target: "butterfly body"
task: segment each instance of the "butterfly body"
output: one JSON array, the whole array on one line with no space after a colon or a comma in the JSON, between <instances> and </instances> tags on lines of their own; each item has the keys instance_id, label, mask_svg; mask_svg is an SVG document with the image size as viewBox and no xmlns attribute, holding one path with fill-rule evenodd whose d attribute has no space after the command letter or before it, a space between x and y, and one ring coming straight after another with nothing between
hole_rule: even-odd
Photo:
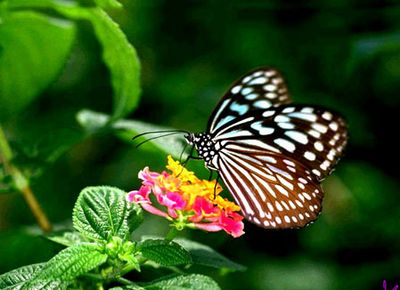
<instances>
[{"instance_id":1,"label":"butterfly body","mask_svg":"<svg viewBox=\"0 0 400 290\"><path fill-rule=\"evenodd\" d=\"M223 97L213 112L209 120L206 132L189 134L186 138L189 144L194 145L199 155L205 162L207 168L217 171L242 210L246 219L264 228L292 228L301 227L316 219L321 210L323 194L320 183L331 172L341 155L347 140L347 132L345 123L341 117L323 108L292 104L282 77L275 69L262 68L251 72L239 79Z\"/></svg>"}]
</instances>

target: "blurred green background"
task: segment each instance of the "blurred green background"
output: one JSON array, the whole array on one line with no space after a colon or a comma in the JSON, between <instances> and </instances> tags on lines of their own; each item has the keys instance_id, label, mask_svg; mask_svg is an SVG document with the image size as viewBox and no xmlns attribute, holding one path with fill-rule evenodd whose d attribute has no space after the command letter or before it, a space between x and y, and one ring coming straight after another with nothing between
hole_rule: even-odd
<instances>
[{"instance_id":1,"label":"blurred green background","mask_svg":"<svg viewBox=\"0 0 400 290\"><path fill-rule=\"evenodd\" d=\"M323 105L341 112L349 123L350 138L346 153L333 175L323 183L326 194L322 214L315 223L301 230L267 231L246 223L246 234L237 240L222 234L208 234L196 231L187 234L193 239L209 244L231 259L248 267L246 272L220 275L211 269L198 269L216 278L222 289L287 290L382 289L382 281L386 279L390 286L400 282L400 243L399 144L395 139L399 135L400 89L400 4L393 0L255 1L224 1L202 0L173 1L159 0L124 0L124 10L108 10L137 50L142 66L142 94L139 106L128 118L197 132L204 130L212 109L233 81L246 72L258 66L274 66L285 76L294 102ZM85 186L107 184L130 190L139 187L137 172L146 165L160 172L166 163L165 153L158 151L149 143L138 149L108 133L82 138L85 134L75 119L76 113L84 107L101 112L110 112L112 91L109 72L101 59L101 48L93 34L93 28L83 21L78 23L77 35L69 59L55 82L21 112L10 117L2 124L16 155L15 162L33 174L32 187L45 211L56 228L69 226L72 208L78 194ZM32 216L22 197L16 194L0 194L0 273L31 263L44 261L60 249L39 236ZM139 229L140 233L162 233L168 230L167 224L149 217L148 221ZM191 161L188 166L207 178L202 162ZM53 152L55 145L68 147L67 151Z\"/></svg>"}]
</instances>

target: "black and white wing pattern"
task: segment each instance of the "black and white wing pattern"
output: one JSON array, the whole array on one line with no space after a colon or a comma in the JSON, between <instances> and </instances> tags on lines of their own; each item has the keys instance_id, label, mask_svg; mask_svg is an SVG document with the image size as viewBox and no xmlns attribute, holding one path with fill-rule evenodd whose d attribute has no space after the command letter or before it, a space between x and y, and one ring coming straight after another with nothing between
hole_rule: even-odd
<instances>
[{"instance_id":1,"label":"black and white wing pattern","mask_svg":"<svg viewBox=\"0 0 400 290\"><path fill-rule=\"evenodd\" d=\"M191 140L208 167L217 171L241 208L245 217L250 221L265 228L290 228L301 227L316 219L321 210L323 194L320 183L332 170L341 156L347 140L347 130L344 120L338 115L320 107L291 104L284 81L278 72L272 69L267 68L256 70L241 78L224 96L214 111L208 125L207 132L192 135Z\"/></svg>"},{"instance_id":2,"label":"black and white wing pattern","mask_svg":"<svg viewBox=\"0 0 400 290\"><path fill-rule=\"evenodd\" d=\"M286 85L280 73L274 69L268 68L261 68L250 72L235 82L228 91L221 99L209 119L207 132L212 134L217 131L227 123L241 117L243 114L260 109L266 109L275 105L287 104L291 102Z\"/></svg>"}]
</instances>

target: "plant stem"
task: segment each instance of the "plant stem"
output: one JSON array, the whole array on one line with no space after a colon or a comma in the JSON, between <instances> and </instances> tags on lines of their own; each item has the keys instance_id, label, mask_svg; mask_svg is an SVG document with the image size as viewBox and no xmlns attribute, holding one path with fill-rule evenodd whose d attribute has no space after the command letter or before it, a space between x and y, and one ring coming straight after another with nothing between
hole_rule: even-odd
<instances>
[{"instance_id":1,"label":"plant stem","mask_svg":"<svg viewBox=\"0 0 400 290\"><path fill-rule=\"evenodd\" d=\"M22 173L18 168L11 163L12 155L12 151L9 145L1 125L0 126L0 159L4 164L5 169L12 177L14 184L16 188L23 196L28 205L32 212L39 226L43 232L49 232L51 229L51 225L42 209L29 185L29 181Z\"/></svg>"},{"instance_id":2,"label":"plant stem","mask_svg":"<svg viewBox=\"0 0 400 290\"><path fill-rule=\"evenodd\" d=\"M171 227L171 228L167 234L165 238L165 240L170 241L172 241L177 235L179 231L176 227Z\"/></svg>"}]
</instances>

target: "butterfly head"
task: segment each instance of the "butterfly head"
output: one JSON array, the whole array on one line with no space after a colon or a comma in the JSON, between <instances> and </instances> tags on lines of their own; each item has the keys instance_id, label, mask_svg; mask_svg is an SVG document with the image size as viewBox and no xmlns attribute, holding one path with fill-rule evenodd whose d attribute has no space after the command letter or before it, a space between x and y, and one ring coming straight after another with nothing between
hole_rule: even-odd
<instances>
[{"instance_id":1,"label":"butterfly head","mask_svg":"<svg viewBox=\"0 0 400 290\"><path fill-rule=\"evenodd\" d=\"M192 146L193 146L195 142L195 138L196 138L194 133L187 133L189 134L185 134L184 137L188 144Z\"/></svg>"}]
</instances>

